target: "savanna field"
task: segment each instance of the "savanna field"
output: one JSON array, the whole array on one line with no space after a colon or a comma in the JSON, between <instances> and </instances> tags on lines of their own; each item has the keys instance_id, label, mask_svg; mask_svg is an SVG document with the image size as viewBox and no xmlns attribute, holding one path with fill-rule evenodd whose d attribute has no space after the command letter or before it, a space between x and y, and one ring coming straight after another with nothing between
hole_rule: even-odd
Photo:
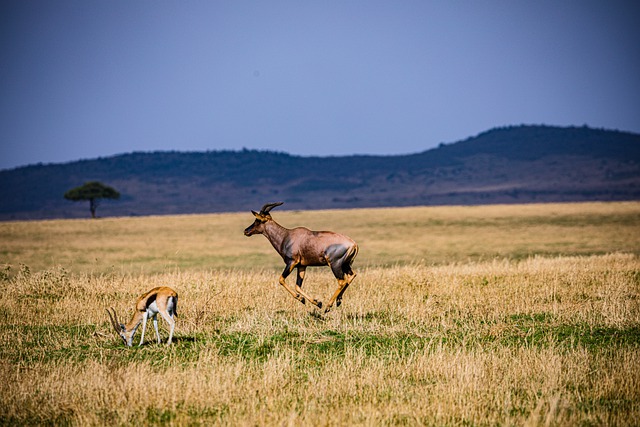
<instances>
[{"instance_id":1,"label":"savanna field","mask_svg":"<svg viewBox=\"0 0 640 427\"><path fill-rule=\"evenodd\" d=\"M345 234L357 241L361 251L352 266L358 275L345 294L342 305L325 315L293 299L277 282L284 263L263 236L245 237L242 232L254 219L251 213L15 222L0 222L0 424L7 425L416 425L640 425L640 202L459 207L430 207L320 211L272 211L273 218L285 227L303 226ZM113 306L122 321L131 318L136 297L159 285L169 285L179 293L177 325L172 346L156 344L149 326L141 348L139 330L132 348L126 348L112 328L105 310ZM309 294L326 302L337 285L328 267L308 268L304 288ZM167 325L160 320L162 339L167 340Z\"/></svg>"}]
</instances>

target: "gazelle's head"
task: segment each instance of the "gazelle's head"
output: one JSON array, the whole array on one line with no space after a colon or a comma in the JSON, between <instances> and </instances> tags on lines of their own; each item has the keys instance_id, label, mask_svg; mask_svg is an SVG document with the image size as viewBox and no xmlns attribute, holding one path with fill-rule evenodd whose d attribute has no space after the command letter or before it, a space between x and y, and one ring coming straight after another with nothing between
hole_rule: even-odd
<instances>
[{"instance_id":1,"label":"gazelle's head","mask_svg":"<svg viewBox=\"0 0 640 427\"><path fill-rule=\"evenodd\" d=\"M111 310L112 311L106 310L109 315L110 320L113 327L115 331L120 337L123 341L125 346L132 347L133 334L134 330L131 331L127 331L125 325L119 322L115 311L112 307Z\"/></svg>"},{"instance_id":2,"label":"gazelle's head","mask_svg":"<svg viewBox=\"0 0 640 427\"><path fill-rule=\"evenodd\" d=\"M252 224L244 230L244 234L248 237L257 234L262 234L265 228L265 224L272 219L272 218L269 212L272 209L283 204L282 202L275 203L265 204L262 208L260 212L251 211L256 218L253 224Z\"/></svg>"}]
</instances>

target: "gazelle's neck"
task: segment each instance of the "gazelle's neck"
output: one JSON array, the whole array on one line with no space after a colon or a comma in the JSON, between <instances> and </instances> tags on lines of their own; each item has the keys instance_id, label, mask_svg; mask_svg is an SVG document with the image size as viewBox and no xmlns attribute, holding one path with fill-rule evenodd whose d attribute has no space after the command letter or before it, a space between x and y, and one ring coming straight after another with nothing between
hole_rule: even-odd
<instances>
[{"instance_id":1,"label":"gazelle's neck","mask_svg":"<svg viewBox=\"0 0 640 427\"><path fill-rule=\"evenodd\" d=\"M146 314L146 312L136 311L131 319L125 326L126 331L128 332L132 331L131 332L132 337L134 335L136 330L141 323L143 319L143 318Z\"/></svg>"}]
</instances>

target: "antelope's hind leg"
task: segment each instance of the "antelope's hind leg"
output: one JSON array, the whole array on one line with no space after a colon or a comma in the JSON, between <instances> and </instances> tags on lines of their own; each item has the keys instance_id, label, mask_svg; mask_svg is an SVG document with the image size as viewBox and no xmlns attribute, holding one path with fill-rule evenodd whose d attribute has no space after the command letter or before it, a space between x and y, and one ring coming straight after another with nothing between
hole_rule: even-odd
<instances>
[{"instance_id":1,"label":"antelope's hind leg","mask_svg":"<svg viewBox=\"0 0 640 427\"><path fill-rule=\"evenodd\" d=\"M329 302L324 311L324 313L328 313L339 295L341 295L349 284L347 280L343 279L338 279L338 288L334 293L329 301Z\"/></svg>"},{"instance_id":2,"label":"antelope's hind leg","mask_svg":"<svg viewBox=\"0 0 640 427\"><path fill-rule=\"evenodd\" d=\"M338 288L334 293L325 309L325 313L329 312L334 303L336 303L336 307L340 306L342 302L342 298L344 293L354 279L356 275L351 269L351 267L349 266L343 270L342 267L335 267L331 266L333 272L338 282Z\"/></svg>"},{"instance_id":3,"label":"antelope's hind leg","mask_svg":"<svg viewBox=\"0 0 640 427\"><path fill-rule=\"evenodd\" d=\"M340 291L336 299L336 307L340 306L342 302L342 298L345 291L346 291L350 284L356 276L356 274L352 272L348 276L347 274L346 279L347 283L346 284Z\"/></svg>"}]
</instances>

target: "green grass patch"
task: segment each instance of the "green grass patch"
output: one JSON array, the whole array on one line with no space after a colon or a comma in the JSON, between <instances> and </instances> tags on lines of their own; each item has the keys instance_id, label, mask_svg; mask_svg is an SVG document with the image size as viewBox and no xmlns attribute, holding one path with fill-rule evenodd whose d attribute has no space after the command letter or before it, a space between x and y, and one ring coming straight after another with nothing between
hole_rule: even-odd
<instances>
[{"instance_id":1,"label":"green grass patch","mask_svg":"<svg viewBox=\"0 0 640 427\"><path fill-rule=\"evenodd\" d=\"M420 334L403 332L379 333L326 329L310 334L293 329L278 330L266 336L253 333L216 331L189 336L176 335L172 346L165 346L165 335L161 344L156 344L152 332L147 336L143 345L139 347L135 338L133 347L127 349L115 335L110 339L95 339L95 325L43 326L10 326L2 334L22 334L23 340L20 349L6 345L0 351L0 357L13 363L49 363L61 361L78 363L91 359L120 364L146 362L155 367L195 364L202 350L214 348L221 356L260 363L264 363L267 359L285 353L298 353L315 364L345 356L350 352L358 352L368 357L390 359L401 358L442 346L453 349L461 347L468 349L504 347L547 347L552 345L568 349L582 347L592 352L624 347L640 348L640 327L617 328L601 326L595 327L584 323L572 324L556 324L554 316L546 313L512 315L502 324L488 324L467 319L458 321L454 327L432 329L416 327ZM376 322L377 316L373 313L369 319ZM500 333L492 332L494 326Z\"/></svg>"},{"instance_id":2,"label":"green grass patch","mask_svg":"<svg viewBox=\"0 0 640 427\"><path fill-rule=\"evenodd\" d=\"M512 326L500 340L503 345L512 346L546 346L554 343L567 348L584 347L590 351L596 351L612 347L640 347L640 326L635 325L625 328L619 328L604 326L594 326L586 323L568 324L557 324L554 315L547 313L535 313L531 314L518 314L510 316L507 321L508 325Z\"/></svg>"}]
</instances>

